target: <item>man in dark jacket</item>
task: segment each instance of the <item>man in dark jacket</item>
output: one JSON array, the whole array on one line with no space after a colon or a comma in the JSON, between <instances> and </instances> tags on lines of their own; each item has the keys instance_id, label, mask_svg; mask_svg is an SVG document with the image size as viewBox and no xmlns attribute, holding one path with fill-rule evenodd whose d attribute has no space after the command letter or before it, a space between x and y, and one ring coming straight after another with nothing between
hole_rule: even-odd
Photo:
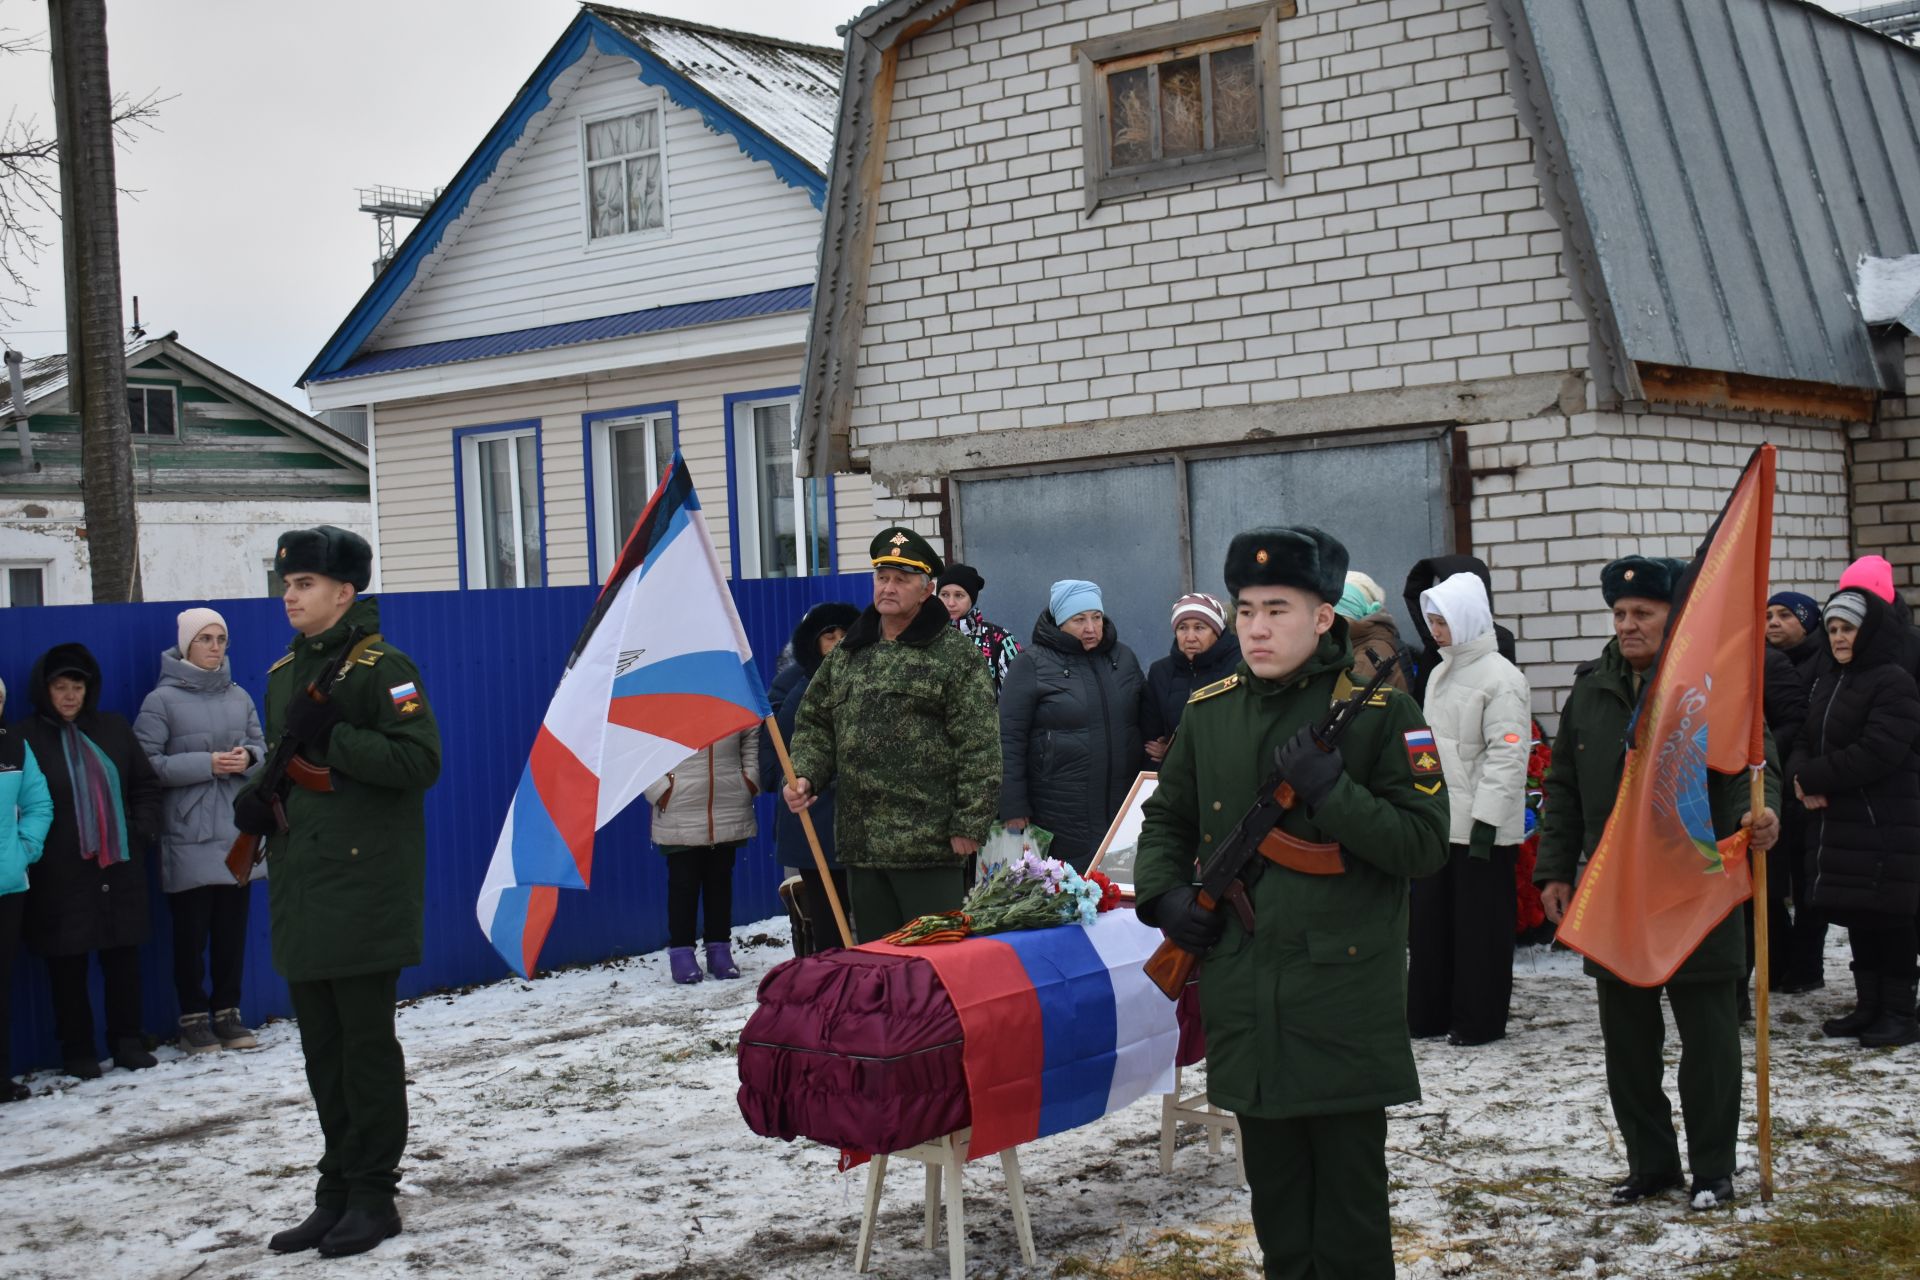
<instances>
[{"instance_id":1,"label":"man in dark jacket","mask_svg":"<svg viewBox=\"0 0 1920 1280\"><path fill-rule=\"evenodd\" d=\"M358 597L370 581L371 547L351 531L323 526L281 535L276 554L288 620L298 633L268 674L266 741L293 740L306 763L328 774L329 789L289 786L283 789L284 830L259 778L234 801L238 829L267 836L272 870L268 883L273 960L287 980L324 1141L313 1213L302 1223L271 1237L276 1253L314 1248L331 1257L365 1252L402 1229L393 1199L407 1134L406 1067L393 1020L399 971L420 961L423 934L426 842L423 795L439 775L442 744L414 663L381 635L378 602Z\"/></svg>"},{"instance_id":2,"label":"man in dark jacket","mask_svg":"<svg viewBox=\"0 0 1920 1280\"><path fill-rule=\"evenodd\" d=\"M1414 626L1419 647L1410 675L1409 691L1417 701L1423 702L1428 681L1441 660L1439 648L1425 622L1420 602L1422 595L1438 583L1458 573L1471 572L1480 578L1487 591L1489 606L1498 613L1489 569L1485 562L1471 555L1441 555L1418 561L1407 576L1403 597ZM1514 636L1508 628L1496 622L1494 629L1498 654L1517 664Z\"/></svg>"},{"instance_id":3,"label":"man in dark jacket","mask_svg":"<svg viewBox=\"0 0 1920 1280\"><path fill-rule=\"evenodd\" d=\"M1737 911L1709 933L1662 989L1631 986L1589 960L1585 969L1598 980L1599 1011L1610 1100L1628 1152L1629 1176L1611 1191L1615 1203L1630 1203L1683 1186L1679 1151L1663 1081L1661 990L1667 993L1681 1041L1680 1089L1696 1206L1706 1207L1731 1201L1742 1079L1738 1002L1744 971L1744 915ZM1598 658L1580 666L1564 707L1545 786L1543 832L1534 876L1549 920L1559 923L1568 907L1578 866L1596 848L1619 790L1628 724L1659 655L1683 561L1630 556L1602 569L1602 592L1613 613L1615 635ZM1709 786L1716 835L1722 838L1748 825L1749 786L1746 776L1711 774ZM1761 853L1777 841L1779 772L1769 735L1766 810L1752 831L1751 851Z\"/></svg>"},{"instance_id":4,"label":"man in dark jacket","mask_svg":"<svg viewBox=\"0 0 1920 1280\"><path fill-rule=\"evenodd\" d=\"M1804 837L1808 819L1804 807L1790 791L1783 795L1783 837L1768 856L1771 944L1776 957L1774 989L1789 995L1824 989L1824 951L1829 921L1811 902L1810 858ZM1768 647L1767 718L1784 762L1796 749L1807 712L1807 700L1817 676L1832 665L1818 602L1803 593L1777 592L1768 600L1766 630ZM1782 657L1793 667L1795 681L1776 674ZM1792 903L1791 921L1786 925L1785 899Z\"/></svg>"},{"instance_id":5,"label":"man in dark jacket","mask_svg":"<svg viewBox=\"0 0 1920 1280\"><path fill-rule=\"evenodd\" d=\"M791 744L798 710L815 672L859 617L861 611L849 603L829 602L812 607L795 627L790 646L794 661L777 674L769 690L769 702L783 741ZM781 865L797 869L801 882L799 919L795 923L794 950L799 958L825 947L843 945L824 883L798 815L781 805L776 815L776 847ZM828 790L811 811L812 822L844 912L847 899L847 880L834 855L832 793ZM777 793L787 782L768 730L763 725L758 784L762 793Z\"/></svg>"}]
</instances>

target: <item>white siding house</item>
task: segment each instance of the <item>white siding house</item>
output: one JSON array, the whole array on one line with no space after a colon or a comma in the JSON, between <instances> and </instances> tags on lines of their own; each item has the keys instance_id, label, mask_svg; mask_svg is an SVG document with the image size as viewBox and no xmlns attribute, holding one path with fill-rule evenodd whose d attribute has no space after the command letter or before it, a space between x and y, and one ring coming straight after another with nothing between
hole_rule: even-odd
<instances>
[{"instance_id":1,"label":"white siding house","mask_svg":"<svg viewBox=\"0 0 1920 1280\"><path fill-rule=\"evenodd\" d=\"M874 524L866 477L797 478L791 441L839 77L838 52L587 5L301 379L316 409L367 405L374 467L379 584L390 590L584 583L601 577L677 447L705 501L716 546L736 577L781 576L862 568Z\"/></svg>"}]
</instances>

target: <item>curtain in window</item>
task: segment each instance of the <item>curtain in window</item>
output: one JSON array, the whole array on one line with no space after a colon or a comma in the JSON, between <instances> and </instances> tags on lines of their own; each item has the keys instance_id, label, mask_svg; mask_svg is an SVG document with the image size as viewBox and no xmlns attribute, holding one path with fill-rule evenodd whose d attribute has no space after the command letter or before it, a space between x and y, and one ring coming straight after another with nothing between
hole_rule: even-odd
<instances>
[{"instance_id":1,"label":"curtain in window","mask_svg":"<svg viewBox=\"0 0 1920 1280\"><path fill-rule=\"evenodd\" d=\"M770 406L756 406L753 410L754 436L757 466L761 577L793 577L801 573L794 493L794 475L792 449L792 405L783 403Z\"/></svg>"}]
</instances>

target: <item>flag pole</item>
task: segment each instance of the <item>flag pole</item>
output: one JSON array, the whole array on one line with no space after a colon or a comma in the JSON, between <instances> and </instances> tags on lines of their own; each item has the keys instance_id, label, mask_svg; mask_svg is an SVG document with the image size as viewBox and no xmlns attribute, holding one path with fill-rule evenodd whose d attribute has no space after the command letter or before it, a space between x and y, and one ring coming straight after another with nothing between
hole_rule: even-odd
<instances>
[{"instance_id":1,"label":"flag pole","mask_svg":"<svg viewBox=\"0 0 1920 1280\"><path fill-rule=\"evenodd\" d=\"M798 814L835 920L842 946L850 948L854 945L845 913L809 811L801 810ZM774 716L769 713L764 722L788 784L797 790L798 780L784 737Z\"/></svg>"},{"instance_id":2,"label":"flag pole","mask_svg":"<svg viewBox=\"0 0 1920 1280\"><path fill-rule=\"evenodd\" d=\"M1764 851L1755 857L1749 849L1754 911L1755 973L1757 1137L1761 1200L1771 1204L1774 1193L1774 1175L1771 1134L1770 1081L1770 980L1767 869L1768 856ZM1765 809L1764 765L1750 766L1750 826L1757 826Z\"/></svg>"}]
</instances>

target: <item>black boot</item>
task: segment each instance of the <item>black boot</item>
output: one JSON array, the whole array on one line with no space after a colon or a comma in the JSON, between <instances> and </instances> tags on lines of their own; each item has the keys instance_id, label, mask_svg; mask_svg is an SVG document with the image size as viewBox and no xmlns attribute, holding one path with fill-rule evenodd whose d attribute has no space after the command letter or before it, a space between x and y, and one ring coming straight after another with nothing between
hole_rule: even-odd
<instances>
[{"instance_id":1,"label":"black boot","mask_svg":"<svg viewBox=\"0 0 1920 1280\"><path fill-rule=\"evenodd\" d=\"M4 1078L4 1084L0 1084L0 1103L24 1101L31 1097L31 1089L23 1083L9 1078Z\"/></svg>"},{"instance_id":2,"label":"black boot","mask_svg":"<svg viewBox=\"0 0 1920 1280\"><path fill-rule=\"evenodd\" d=\"M157 1059L147 1051L140 1037L120 1037L113 1042L113 1060L116 1066L128 1070L138 1070L151 1068L157 1065Z\"/></svg>"},{"instance_id":3,"label":"black boot","mask_svg":"<svg viewBox=\"0 0 1920 1280\"><path fill-rule=\"evenodd\" d=\"M401 1232L402 1223L397 1211L389 1207L381 1211L350 1207L337 1224L319 1243L319 1252L325 1256L346 1256L365 1252Z\"/></svg>"},{"instance_id":4,"label":"black boot","mask_svg":"<svg viewBox=\"0 0 1920 1280\"><path fill-rule=\"evenodd\" d=\"M1730 1176L1715 1179L1695 1178L1690 1193L1690 1207L1697 1210L1704 1210L1731 1205L1735 1198L1734 1186Z\"/></svg>"},{"instance_id":5,"label":"black boot","mask_svg":"<svg viewBox=\"0 0 1920 1280\"><path fill-rule=\"evenodd\" d=\"M1877 973L1861 970L1857 964L1852 966L1856 995L1856 1007L1849 1013L1822 1023L1822 1034L1835 1038L1857 1036L1873 1024L1880 1017L1880 993Z\"/></svg>"},{"instance_id":6,"label":"black boot","mask_svg":"<svg viewBox=\"0 0 1920 1280\"><path fill-rule=\"evenodd\" d=\"M1893 976L1882 975L1879 980L1881 999L1881 1013L1873 1024L1859 1033L1860 1044L1864 1047L1897 1047L1920 1042L1920 1022L1916 1022L1916 998L1920 993L1920 986L1913 975Z\"/></svg>"},{"instance_id":7,"label":"black boot","mask_svg":"<svg viewBox=\"0 0 1920 1280\"><path fill-rule=\"evenodd\" d=\"M1624 1182L1613 1187L1610 1193L1611 1201L1616 1204L1630 1204L1680 1188L1684 1185L1683 1177L1677 1172L1663 1174L1630 1174Z\"/></svg>"},{"instance_id":8,"label":"black boot","mask_svg":"<svg viewBox=\"0 0 1920 1280\"><path fill-rule=\"evenodd\" d=\"M337 1208L316 1207L301 1224L277 1233L270 1238L268 1246L273 1252L284 1253L298 1252L316 1247L342 1219L344 1211Z\"/></svg>"},{"instance_id":9,"label":"black boot","mask_svg":"<svg viewBox=\"0 0 1920 1280\"><path fill-rule=\"evenodd\" d=\"M102 1075L102 1068L97 1060L83 1057L70 1057L63 1061L63 1073L76 1079L85 1080L99 1079Z\"/></svg>"}]
</instances>

